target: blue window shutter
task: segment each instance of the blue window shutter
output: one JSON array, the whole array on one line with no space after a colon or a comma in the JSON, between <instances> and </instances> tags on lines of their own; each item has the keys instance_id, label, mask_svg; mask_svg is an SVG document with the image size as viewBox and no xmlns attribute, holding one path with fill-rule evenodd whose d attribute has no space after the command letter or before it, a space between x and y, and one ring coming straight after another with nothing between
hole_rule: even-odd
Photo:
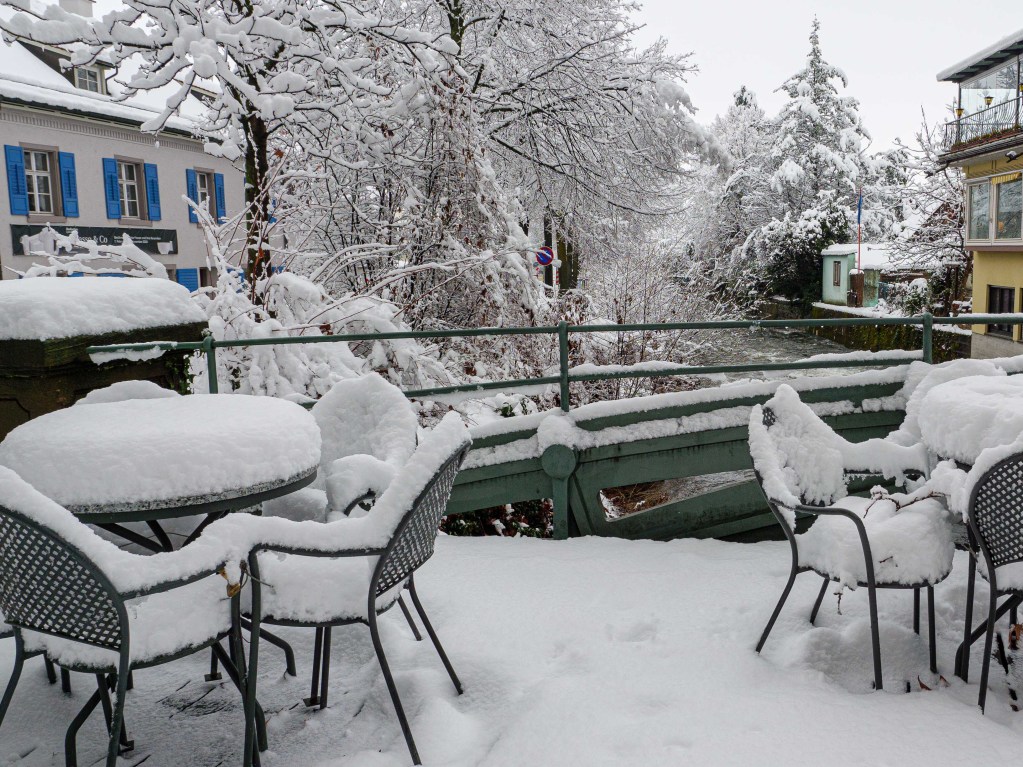
<instances>
[{"instance_id":1,"label":"blue window shutter","mask_svg":"<svg viewBox=\"0 0 1023 767\"><path fill-rule=\"evenodd\" d=\"M195 169L186 169L186 191L188 199L194 202L198 200L198 187ZM193 223L198 223L198 217L193 207L189 204L188 211L188 220Z\"/></svg>"},{"instance_id":2,"label":"blue window shutter","mask_svg":"<svg viewBox=\"0 0 1023 767\"><path fill-rule=\"evenodd\" d=\"M79 217L79 206L75 162L74 154L69 152L59 152L58 156L63 212L66 217Z\"/></svg>"},{"instance_id":3,"label":"blue window shutter","mask_svg":"<svg viewBox=\"0 0 1023 767\"><path fill-rule=\"evenodd\" d=\"M157 221L161 220L161 209L157 165L146 163L144 166L144 173L148 219L151 221Z\"/></svg>"},{"instance_id":4,"label":"blue window shutter","mask_svg":"<svg viewBox=\"0 0 1023 767\"><path fill-rule=\"evenodd\" d=\"M10 203L11 215L29 215L23 150L20 146L4 145L5 153L6 169Z\"/></svg>"},{"instance_id":5,"label":"blue window shutter","mask_svg":"<svg viewBox=\"0 0 1023 767\"><path fill-rule=\"evenodd\" d=\"M108 219L121 219L121 212L119 194L119 186L117 174L117 164L115 159L111 158L104 158L102 161L103 166L104 184L106 203L106 211Z\"/></svg>"},{"instance_id":6,"label":"blue window shutter","mask_svg":"<svg viewBox=\"0 0 1023 767\"><path fill-rule=\"evenodd\" d=\"M97 276L101 277L122 278L126 278L128 275L121 273L101 273Z\"/></svg>"},{"instance_id":7,"label":"blue window shutter","mask_svg":"<svg viewBox=\"0 0 1023 767\"><path fill-rule=\"evenodd\" d=\"M176 272L176 281L184 286L193 292L199 289L199 277L198 268L190 268L188 269L178 269Z\"/></svg>"},{"instance_id":8,"label":"blue window shutter","mask_svg":"<svg viewBox=\"0 0 1023 767\"><path fill-rule=\"evenodd\" d=\"M223 223L226 219L226 199L223 174L215 173L214 176L215 200L218 223Z\"/></svg>"}]
</instances>

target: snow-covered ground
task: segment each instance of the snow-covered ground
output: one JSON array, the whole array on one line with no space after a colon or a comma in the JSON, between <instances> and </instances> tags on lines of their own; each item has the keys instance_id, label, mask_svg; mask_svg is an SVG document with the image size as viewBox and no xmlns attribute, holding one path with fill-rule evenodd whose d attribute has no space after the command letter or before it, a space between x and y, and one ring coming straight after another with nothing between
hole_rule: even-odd
<instances>
[{"instance_id":1,"label":"snow-covered ground","mask_svg":"<svg viewBox=\"0 0 1023 767\"><path fill-rule=\"evenodd\" d=\"M788 544L683 540L661 543L588 538L559 542L528 539L441 537L436 556L417 577L420 592L466 688L457 698L428 640L416 644L398 611L383 617L383 635L424 761L434 766L690 765L935 765L1008 763L1018 755L1023 715L1010 712L1002 671L994 667L986 717L976 707L977 684L965 684L952 675L953 651L962 630L967 560L959 553L949 580L937 586L938 662L948 687L928 673L926 642L911 632L911 592L880 593L885 692L872 692L865 593L846 592L839 615L835 596L827 596L815 629L806 620L820 581L811 574L801 576L761 657L752 650L788 573ZM284 677L282 655L266 644L261 654L260 699L268 713L271 751L262 758L265 767L399 767L410 762L364 627L335 629L330 707L323 711L306 710L299 702L307 690L313 631L280 629L298 652L299 678ZM209 657L203 654L157 669L137 672L127 719L137 748L123 764L212 766L240 764L241 717L235 690L202 681ZM89 678L75 674L73 698L46 684L40 659L30 659L7 721L0 731L0 766L62 765L63 728L91 690ZM82 732L79 764L94 765L104 753L98 713ZM0 641L0 675L10 667L14 643ZM979 676L979 649L973 654L973 680ZM978 609L987 597L982 583L977 594Z\"/></svg>"}]
</instances>

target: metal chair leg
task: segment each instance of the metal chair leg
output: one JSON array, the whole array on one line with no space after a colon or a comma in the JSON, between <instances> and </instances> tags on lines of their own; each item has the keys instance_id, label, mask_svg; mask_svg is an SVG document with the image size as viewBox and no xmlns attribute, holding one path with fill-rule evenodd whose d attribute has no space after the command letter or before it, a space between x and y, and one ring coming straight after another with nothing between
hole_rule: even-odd
<instances>
[{"instance_id":1,"label":"metal chair leg","mask_svg":"<svg viewBox=\"0 0 1023 767\"><path fill-rule=\"evenodd\" d=\"M61 667L60 672L61 688L64 693L69 695L72 694L70 672L66 669Z\"/></svg>"},{"instance_id":2,"label":"metal chair leg","mask_svg":"<svg viewBox=\"0 0 1023 767\"><path fill-rule=\"evenodd\" d=\"M320 685L319 698L319 707L322 711L327 705L328 699L328 691L329 673L331 654L331 626L326 626L323 630L323 643L322 647Z\"/></svg>"},{"instance_id":3,"label":"metal chair leg","mask_svg":"<svg viewBox=\"0 0 1023 767\"><path fill-rule=\"evenodd\" d=\"M118 671L116 678L116 682L114 706L110 740L107 759L107 767L116 767L124 719L124 712L129 672L130 672L127 653L123 648Z\"/></svg>"},{"instance_id":4,"label":"metal chair leg","mask_svg":"<svg viewBox=\"0 0 1023 767\"><path fill-rule=\"evenodd\" d=\"M876 598L876 588L873 586L868 586L868 598L871 628L872 649L874 672L874 684L875 690L882 690L883 688L879 632Z\"/></svg>"},{"instance_id":5,"label":"metal chair leg","mask_svg":"<svg viewBox=\"0 0 1023 767\"><path fill-rule=\"evenodd\" d=\"M928 604L928 620L929 642L929 651L930 669L932 673L937 673L936 644L936 630L934 592L933 586L927 586Z\"/></svg>"},{"instance_id":6,"label":"metal chair leg","mask_svg":"<svg viewBox=\"0 0 1023 767\"><path fill-rule=\"evenodd\" d=\"M23 640L19 631L15 631L15 653L14 666L8 683L0 703L0 726L2 726L4 719L18 684L23 667L25 656Z\"/></svg>"},{"instance_id":7,"label":"metal chair leg","mask_svg":"<svg viewBox=\"0 0 1023 767\"><path fill-rule=\"evenodd\" d=\"M463 687L435 631L430 622L418 596L414 583L414 579L410 577L409 582L409 591L415 607L423 624L426 629L445 668L459 696L463 693Z\"/></svg>"},{"instance_id":8,"label":"metal chair leg","mask_svg":"<svg viewBox=\"0 0 1023 767\"><path fill-rule=\"evenodd\" d=\"M402 706L396 685L390 671L379 635L376 612L371 610L368 622L373 646L401 728L414 764L421 765L422 763L412 735L411 730Z\"/></svg>"},{"instance_id":9,"label":"metal chair leg","mask_svg":"<svg viewBox=\"0 0 1023 767\"><path fill-rule=\"evenodd\" d=\"M98 688L100 692L102 708L108 732L112 733L112 723L113 709L112 704L109 694L109 690L111 686L110 679L104 674L96 674ZM128 737L126 725L122 719L122 726L119 735L120 748L118 753L123 754L134 749L134 743Z\"/></svg>"},{"instance_id":10,"label":"metal chair leg","mask_svg":"<svg viewBox=\"0 0 1023 767\"><path fill-rule=\"evenodd\" d=\"M417 642L418 641L422 641L422 636L402 596L400 594L398 598L398 603L411 630Z\"/></svg>"},{"instance_id":11,"label":"metal chair leg","mask_svg":"<svg viewBox=\"0 0 1023 767\"><path fill-rule=\"evenodd\" d=\"M315 629L313 653L310 696L304 699L303 703L307 707L313 707L319 704L319 681L323 643L323 628L318 626Z\"/></svg>"},{"instance_id":12,"label":"metal chair leg","mask_svg":"<svg viewBox=\"0 0 1023 767\"><path fill-rule=\"evenodd\" d=\"M918 586L913 589L913 630L915 634L920 635L920 590Z\"/></svg>"},{"instance_id":13,"label":"metal chair leg","mask_svg":"<svg viewBox=\"0 0 1023 767\"><path fill-rule=\"evenodd\" d=\"M255 676L252 670L251 660L252 656L250 647L250 661L248 679L243 695L243 704L251 706L257 751L266 751L268 746L265 728L265 715L255 696ZM232 683L241 690L242 686L238 669L231 660L228 652L218 643L211 646L212 651L217 653L223 667ZM259 759L254 752L251 760L255 762ZM250 758L246 755L246 759Z\"/></svg>"},{"instance_id":14,"label":"metal chair leg","mask_svg":"<svg viewBox=\"0 0 1023 767\"><path fill-rule=\"evenodd\" d=\"M71 722L65 736L65 767L77 767L77 757L76 740L78 731L101 701L101 693L98 689L87 701L83 707Z\"/></svg>"},{"instance_id":15,"label":"metal chair leg","mask_svg":"<svg viewBox=\"0 0 1023 767\"><path fill-rule=\"evenodd\" d=\"M294 651L292 647L284 640L274 634L261 629L261 638L282 650L285 654L286 666L286 673L293 677L297 676L297 669ZM243 629L250 631L252 626L251 619L242 618L241 621Z\"/></svg>"},{"instance_id":16,"label":"metal chair leg","mask_svg":"<svg viewBox=\"0 0 1023 767\"><path fill-rule=\"evenodd\" d=\"M822 585L814 604L810 617L810 622L812 626L814 624L827 589L830 582L830 578L824 578Z\"/></svg>"},{"instance_id":17,"label":"metal chair leg","mask_svg":"<svg viewBox=\"0 0 1023 767\"><path fill-rule=\"evenodd\" d=\"M218 681L222 680L222 674L220 674L218 657L215 652L211 652L210 670L209 673L204 676L204 680L208 682Z\"/></svg>"},{"instance_id":18,"label":"metal chair leg","mask_svg":"<svg viewBox=\"0 0 1023 767\"><path fill-rule=\"evenodd\" d=\"M971 640L975 589L976 571L977 562L972 552L968 552L969 556L967 586L966 607L964 621L964 632L963 641L957 652L955 672L964 682L968 681L971 649L972 645Z\"/></svg>"},{"instance_id":19,"label":"metal chair leg","mask_svg":"<svg viewBox=\"0 0 1023 767\"><path fill-rule=\"evenodd\" d=\"M756 647L756 652L760 653L789 595L798 572L794 562L781 596L764 630Z\"/></svg>"},{"instance_id":20,"label":"metal chair leg","mask_svg":"<svg viewBox=\"0 0 1023 767\"><path fill-rule=\"evenodd\" d=\"M57 674L55 664L48 658L44 656L44 665L48 681L52 685L57 683Z\"/></svg>"},{"instance_id":21,"label":"metal chair leg","mask_svg":"<svg viewBox=\"0 0 1023 767\"><path fill-rule=\"evenodd\" d=\"M989 602L989 609L987 625L985 635L985 645L982 660L982 665L978 703L983 713L985 709L988 679L996 620L997 604L997 591L992 584Z\"/></svg>"}]
</instances>

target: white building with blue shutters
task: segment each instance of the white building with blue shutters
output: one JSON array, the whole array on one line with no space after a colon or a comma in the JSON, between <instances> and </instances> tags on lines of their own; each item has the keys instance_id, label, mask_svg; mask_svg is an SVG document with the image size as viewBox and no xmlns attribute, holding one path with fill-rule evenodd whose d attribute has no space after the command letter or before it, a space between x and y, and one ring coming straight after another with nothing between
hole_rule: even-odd
<instances>
[{"instance_id":1,"label":"white building with blue shutters","mask_svg":"<svg viewBox=\"0 0 1023 767\"><path fill-rule=\"evenodd\" d=\"M48 224L62 234L76 229L81 237L118 245L125 232L141 248L166 266L170 276L191 289L212 283L205 241L187 197L208 208L212 216L222 218L239 212L243 205L243 176L230 162L206 154L186 118L172 118L158 136L141 131L140 125L158 115L164 96L154 92L117 102L113 68L102 66L70 68L61 64L70 60L66 50L20 42L0 43L0 142L3 146L6 200L0 203L0 278L9 279L41 259L25 254L46 247L47 238L40 235ZM68 10L88 14L90 0L62 0Z\"/></svg>"}]
</instances>

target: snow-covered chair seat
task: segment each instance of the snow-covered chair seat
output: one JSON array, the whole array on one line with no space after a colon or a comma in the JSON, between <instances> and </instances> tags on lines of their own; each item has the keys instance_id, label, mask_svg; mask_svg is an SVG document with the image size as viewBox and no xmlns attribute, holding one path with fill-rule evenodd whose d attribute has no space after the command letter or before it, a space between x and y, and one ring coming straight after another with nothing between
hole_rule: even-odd
<instances>
[{"instance_id":1,"label":"snow-covered chair seat","mask_svg":"<svg viewBox=\"0 0 1023 767\"><path fill-rule=\"evenodd\" d=\"M954 546L950 513L940 504L928 498L897 508L898 496L874 502L847 496L846 472L879 474L896 480L910 472L925 472L928 458L922 445L900 445L880 438L854 444L839 436L800 400L792 388L783 384L765 405L752 408L749 424L750 451L758 482L790 545L791 565L788 581L755 649L760 653L787 599L797 574L814 571L824 579L809 619L813 624L829 582L836 581L849 588L867 587L873 649L875 689L882 689L880 652L875 589L880 588L927 588L929 600L931 670L936 671L933 585L946 578L951 569ZM796 513L817 517L807 533L796 534Z\"/></svg>"},{"instance_id":2,"label":"snow-covered chair seat","mask_svg":"<svg viewBox=\"0 0 1023 767\"><path fill-rule=\"evenodd\" d=\"M247 539L254 544L249 566L253 576L252 607L253 622L312 627L316 628L312 693L306 704L326 706L330 652L330 627L360 622L368 625L376 654L410 751L416 764L421 763L381 644L376 617L398 602L403 588L407 586L416 609L459 694L462 686L449 662L416 593L412 574L432 556L439 526L458 471L470 445L469 431L456 413L449 413L426 437L376 501L369 515L323 523L241 515L216 522L205 534L234 540Z\"/></svg>"},{"instance_id":3,"label":"snow-covered chair seat","mask_svg":"<svg viewBox=\"0 0 1023 767\"><path fill-rule=\"evenodd\" d=\"M225 664L231 662L218 643L228 635L241 648L240 628L232 625L232 600L227 597L228 581L240 583L240 564L249 548L206 538L175 552L144 556L127 553L100 537L63 507L42 495L8 468L0 467L0 610L15 630L15 667L0 706L0 724L10 703L27 654L41 652L64 669L97 674L98 687L73 722L65 742L67 764L74 764L77 731L100 702L113 715L106 766L115 766L119 744L128 746L122 723L128 677L131 670L160 664L212 646ZM244 697L246 758L250 757L254 732L253 701ZM109 684L116 683L116 697L111 705Z\"/></svg>"}]
</instances>

